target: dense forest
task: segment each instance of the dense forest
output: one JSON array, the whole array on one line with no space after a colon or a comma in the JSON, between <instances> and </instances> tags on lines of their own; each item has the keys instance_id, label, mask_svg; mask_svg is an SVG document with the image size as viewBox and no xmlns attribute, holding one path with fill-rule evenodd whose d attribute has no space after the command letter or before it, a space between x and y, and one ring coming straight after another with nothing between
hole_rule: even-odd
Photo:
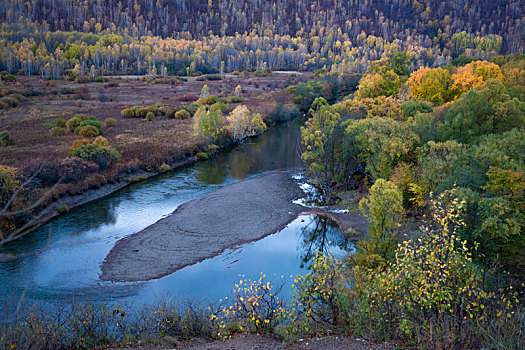
<instances>
[{"instance_id":1,"label":"dense forest","mask_svg":"<svg viewBox=\"0 0 525 350\"><path fill-rule=\"evenodd\" d=\"M415 69L422 65L438 66L451 61L461 55L485 59L497 54L522 53L525 39L524 9L520 1L394 1L390 0L333 2L329 1L167 1L68 1L64 0L42 1L6 0L0 6L1 31L0 69L15 73L59 79L65 75L87 77L104 74L129 74L190 75L199 71L203 73L249 69L323 69L332 73L365 72L369 63L397 51L407 51L412 58L411 67Z\"/></svg>"}]
</instances>

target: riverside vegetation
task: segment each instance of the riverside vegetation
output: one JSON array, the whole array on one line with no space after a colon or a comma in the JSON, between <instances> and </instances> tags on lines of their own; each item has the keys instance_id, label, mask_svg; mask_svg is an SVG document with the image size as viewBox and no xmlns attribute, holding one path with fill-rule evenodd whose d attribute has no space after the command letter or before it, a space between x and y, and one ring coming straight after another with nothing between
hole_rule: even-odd
<instances>
[{"instance_id":1,"label":"riverside vegetation","mask_svg":"<svg viewBox=\"0 0 525 350\"><path fill-rule=\"evenodd\" d=\"M523 53L523 8L518 1L504 1L505 7L490 1L375 1L334 3L273 1L260 8L248 1L244 7L236 1L200 1L70 2L59 0L40 7L37 1L8 0L0 4L0 82L2 125L0 132L0 247L17 238L49 201L69 193L78 193L112 181L142 179L150 173L164 172L183 160L211 158L223 146L264 132L268 125L303 114L308 118L301 129L300 152L310 179L326 204L338 203L369 217L369 234L357 243L357 251L340 261L327 254L317 254L308 273L294 278L292 299L283 301L279 294L285 281L269 281L263 273L256 280L241 278L231 294L212 306L163 302L138 309L126 305L80 304L63 299L45 308L18 301L0 306L0 348L90 348L119 344L158 343L167 338L225 339L239 332L269 334L287 340L322 334L344 334L411 348L446 349L525 349L524 271L525 267L525 60ZM41 165L35 155L42 150L51 161ZM271 72L280 69L300 70L285 77Z\"/></svg>"}]
</instances>

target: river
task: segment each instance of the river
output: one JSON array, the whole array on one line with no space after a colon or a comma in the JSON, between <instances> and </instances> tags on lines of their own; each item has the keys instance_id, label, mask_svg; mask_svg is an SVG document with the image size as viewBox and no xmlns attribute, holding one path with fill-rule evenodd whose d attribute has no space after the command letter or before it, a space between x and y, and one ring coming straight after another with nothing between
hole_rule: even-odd
<instances>
[{"instance_id":1,"label":"river","mask_svg":"<svg viewBox=\"0 0 525 350\"><path fill-rule=\"evenodd\" d=\"M104 198L73 209L66 214L57 218L2 250L22 256L15 260L0 263L0 292L3 300L24 294L26 299L47 302L66 297L86 301L93 301L141 304L152 303L167 296L198 301L214 301L229 294L241 275L247 278L257 278L262 272L275 281L282 279L288 282L297 274L306 272L310 261L316 251L321 250L340 256L353 249L353 245L347 241L337 226L331 220L315 215L301 215L281 231L258 241L232 248L215 257L187 267L158 280L134 283L119 283L99 282L100 265L109 251L118 240L143 229L174 211L179 205L237 181L257 176L269 171L281 169L295 169L300 174L302 165L296 151L300 119L277 126L260 137L248 141L220 154L217 158L193 164L127 187ZM287 283L283 296L289 296L291 283Z\"/></svg>"}]
</instances>

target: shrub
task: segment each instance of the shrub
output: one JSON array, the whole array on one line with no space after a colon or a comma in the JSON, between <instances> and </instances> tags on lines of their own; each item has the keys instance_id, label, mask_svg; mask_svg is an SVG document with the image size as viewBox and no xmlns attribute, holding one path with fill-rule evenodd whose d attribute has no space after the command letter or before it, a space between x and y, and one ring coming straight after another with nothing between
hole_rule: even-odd
<instances>
[{"instance_id":1,"label":"shrub","mask_svg":"<svg viewBox=\"0 0 525 350\"><path fill-rule=\"evenodd\" d=\"M191 118L191 114L186 110L185 109L181 109L174 114L174 118L176 119L180 119L182 120Z\"/></svg>"},{"instance_id":2,"label":"shrub","mask_svg":"<svg viewBox=\"0 0 525 350\"><path fill-rule=\"evenodd\" d=\"M207 160L209 157L207 153L205 152L198 152L195 157L197 161L198 160Z\"/></svg>"},{"instance_id":3,"label":"shrub","mask_svg":"<svg viewBox=\"0 0 525 350\"><path fill-rule=\"evenodd\" d=\"M273 123L277 123L289 120L293 118L297 117L301 115L301 112L296 108L287 108L283 106L285 105L281 102L281 103L277 104L269 114L270 119Z\"/></svg>"},{"instance_id":4,"label":"shrub","mask_svg":"<svg viewBox=\"0 0 525 350\"><path fill-rule=\"evenodd\" d=\"M92 125L88 125L84 126L79 126L78 133L80 136L87 137L95 137L100 135L100 133L99 129Z\"/></svg>"},{"instance_id":5,"label":"shrub","mask_svg":"<svg viewBox=\"0 0 525 350\"><path fill-rule=\"evenodd\" d=\"M100 134L102 131L102 124L97 120L87 119L89 120L85 120L80 123L79 127L82 128L86 126L93 126L97 128Z\"/></svg>"},{"instance_id":6,"label":"shrub","mask_svg":"<svg viewBox=\"0 0 525 350\"><path fill-rule=\"evenodd\" d=\"M147 114L151 112L156 116L160 115L165 114L165 109L162 103L157 103L153 105L144 107L142 106L135 106L124 109L121 112L122 117L129 118L146 118Z\"/></svg>"},{"instance_id":7,"label":"shrub","mask_svg":"<svg viewBox=\"0 0 525 350\"><path fill-rule=\"evenodd\" d=\"M196 111L201 105L196 102L194 102L190 104L189 107L190 108L195 110Z\"/></svg>"},{"instance_id":8,"label":"shrub","mask_svg":"<svg viewBox=\"0 0 525 350\"><path fill-rule=\"evenodd\" d=\"M199 98L198 96L189 94L185 94L187 95L183 95L176 98L177 101L188 102L193 102L198 100Z\"/></svg>"},{"instance_id":9,"label":"shrub","mask_svg":"<svg viewBox=\"0 0 525 350\"><path fill-rule=\"evenodd\" d=\"M96 173L99 169L98 165L92 162L86 161L82 159L73 157L74 158L67 158L59 161L45 162L36 161L28 166L25 171L26 176L31 176L41 167L41 169L35 177L35 181L43 187L47 187L56 184L59 180L63 183L74 183L82 180L91 174Z\"/></svg>"},{"instance_id":10,"label":"shrub","mask_svg":"<svg viewBox=\"0 0 525 350\"><path fill-rule=\"evenodd\" d=\"M91 140L83 139L84 140L80 140L74 141L72 147L69 148L69 156L71 156L73 152L81 146L93 143Z\"/></svg>"},{"instance_id":11,"label":"shrub","mask_svg":"<svg viewBox=\"0 0 525 350\"><path fill-rule=\"evenodd\" d=\"M210 110L212 111L216 111L220 110L221 111L225 111L229 109L229 105L225 103L218 101L220 102L215 103L210 106Z\"/></svg>"},{"instance_id":12,"label":"shrub","mask_svg":"<svg viewBox=\"0 0 525 350\"><path fill-rule=\"evenodd\" d=\"M134 175L127 178L126 181L129 183L134 183L146 180L148 179L148 176L146 174L143 174L139 175Z\"/></svg>"},{"instance_id":13,"label":"shrub","mask_svg":"<svg viewBox=\"0 0 525 350\"><path fill-rule=\"evenodd\" d=\"M2 335L0 339L0 348L5 349L15 348L10 344L16 344L17 348L30 349L80 349L105 348L113 344L123 344L136 343L149 344L153 341L171 345L174 339L189 339L197 337L207 339L214 339L217 332L215 322L211 320L211 310L189 303L182 304L169 301L162 301L154 305L148 305L140 308L131 306L110 305L106 303L91 303L63 300L47 307L33 308L28 312L21 311L9 305L2 309L6 322L2 324Z\"/></svg>"},{"instance_id":14,"label":"shrub","mask_svg":"<svg viewBox=\"0 0 525 350\"><path fill-rule=\"evenodd\" d=\"M83 121L92 120L96 121L96 117L84 114L76 114L75 116L71 118L67 121L65 126L66 126L68 130L73 131L80 125Z\"/></svg>"},{"instance_id":15,"label":"shrub","mask_svg":"<svg viewBox=\"0 0 525 350\"><path fill-rule=\"evenodd\" d=\"M258 70L254 72L254 76L261 77L267 77L269 74L268 70Z\"/></svg>"},{"instance_id":16,"label":"shrub","mask_svg":"<svg viewBox=\"0 0 525 350\"><path fill-rule=\"evenodd\" d=\"M65 204L62 205L57 208L57 212L60 214L64 214L68 212L69 211L69 207Z\"/></svg>"},{"instance_id":17,"label":"shrub","mask_svg":"<svg viewBox=\"0 0 525 350\"><path fill-rule=\"evenodd\" d=\"M213 81L222 80L221 76L220 75L208 74L207 75L203 75L196 78L197 81Z\"/></svg>"},{"instance_id":18,"label":"shrub","mask_svg":"<svg viewBox=\"0 0 525 350\"><path fill-rule=\"evenodd\" d=\"M171 169L171 168L168 164L164 163L162 163L158 168L158 172L160 173L164 173L170 171Z\"/></svg>"},{"instance_id":19,"label":"shrub","mask_svg":"<svg viewBox=\"0 0 525 350\"><path fill-rule=\"evenodd\" d=\"M14 144L14 141L8 131L4 130L5 131L0 132L0 146L9 146Z\"/></svg>"},{"instance_id":20,"label":"shrub","mask_svg":"<svg viewBox=\"0 0 525 350\"><path fill-rule=\"evenodd\" d=\"M4 208L4 207L8 202L20 185L18 169L11 167L4 166L0 165L0 207Z\"/></svg>"},{"instance_id":21,"label":"shrub","mask_svg":"<svg viewBox=\"0 0 525 350\"><path fill-rule=\"evenodd\" d=\"M77 83L82 84L89 83L91 82L91 78L87 76L82 77L80 76L79 76L75 78L74 82Z\"/></svg>"},{"instance_id":22,"label":"shrub","mask_svg":"<svg viewBox=\"0 0 525 350\"><path fill-rule=\"evenodd\" d=\"M203 105L212 105L218 102L219 102L219 98L215 95L209 95L208 97L202 98L197 101L198 104Z\"/></svg>"},{"instance_id":23,"label":"shrub","mask_svg":"<svg viewBox=\"0 0 525 350\"><path fill-rule=\"evenodd\" d=\"M113 127L116 126L117 122L117 120L113 118L107 118L106 120L105 118L103 125L104 129L108 129Z\"/></svg>"},{"instance_id":24,"label":"shrub","mask_svg":"<svg viewBox=\"0 0 525 350\"><path fill-rule=\"evenodd\" d=\"M66 126L68 130L73 131L79 126L82 121L80 117L76 116L74 117L73 117L67 121Z\"/></svg>"},{"instance_id":25,"label":"shrub","mask_svg":"<svg viewBox=\"0 0 525 350\"><path fill-rule=\"evenodd\" d=\"M268 334L273 333L275 328L286 318L286 312L283 302L279 299L279 294L282 289L283 284L274 287L269 281L265 281L265 275L261 272L260 278L256 280L240 280L233 291L234 296L229 303L222 304L216 315L212 315L212 318L218 318L220 322L219 325L219 331L224 333L224 331L230 322L235 322L240 331L254 331L260 334ZM221 332L217 335L221 336Z\"/></svg>"},{"instance_id":26,"label":"shrub","mask_svg":"<svg viewBox=\"0 0 525 350\"><path fill-rule=\"evenodd\" d=\"M294 281L294 298L293 309L294 331L303 330L309 331L313 325L325 325L338 326L344 311L341 308L342 301L348 280L346 276L344 264L331 256L317 252L309 273L304 275L299 275Z\"/></svg>"},{"instance_id":27,"label":"shrub","mask_svg":"<svg viewBox=\"0 0 525 350\"><path fill-rule=\"evenodd\" d=\"M154 113L152 112L148 112L146 115L145 119L148 121L152 121L154 118Z\"/></svg>"},{"instance_id":28,"label":"shrub","mask_svg":"<svg viewBox=\"0 0 525 350\"><path fill-rule=\"evenodd\" d=\"M232 103L240 103L244 102L244 99L240 97L235 96L231 96L233 97L230 97L229 102Z\"/></svg>"},{"instance_id":29,"label":"shrub","mask_svg":"<svg viewBox=\"0 0 525 350\"><path fill-rule=\"evenodd\" d=\"M416 339L418 344L426 344L433 349L467 348L486 348L478 345L482 334L475 330L486 319L496 322L500 316L511 318L514 311L515 300L502 295L498 297L486 289L481 271L473 264L471 255L464 243L458 239L457 230L462 224L458 218L464 204L452 198L442 195L439 202L433 201L431 219L421 230L420 234L403 242L396 252L395 262L382 273L373 275L362 284L354 284L355 291L368 294L366 309L376 326L380 325L394 337Z\"/></svg>"},{"instance_id":30,"label":"shrub","mask_svg":"<svg viewBox=\"0 0 525 350\"><path fill-rule=\"evenodd\" d=\"M49 123L46 123L45 125L50 128L58 127L62 128L66 128L66 121L62 118L55 118L53 122Z\"/></svg>"},{"instance_id":31,"label":"shrub","mask_svg":"<svg viewBox=\"0 0 525 350\"><path fill-rule=\"evenodd\" d=\"M97 144L94 143L90 144L85 144L80 146L72 152L72 157L78 157L87 161L91 161L99 165L100 171L105 171L120 159L121 155L117 150L111 147L107 146L101 146Z\"/></svg>"},{"instance_id":32,"label":"shrub","mask_svg":"<svg viewBox=\"0 0 525 350\"><path fill-rule=\"evenodd\" d=\"M200 106L197 105L196 107L191 104L189 105L185 105L184 108L186 110L193 116L196 112L197 110Z\"/></svg>"},{"instance_id":33,"label":"shrub","mask_svg":"<svg viewBox=\"0 0 525 350\"><path fill-rule=\"evenodd\" d=\"M68 134L68 130L66 128L62 127L54 127L50 129L50 136L57 137L64 136Z\"/></svg>"},{"instance_id":34,"label":"shrub","mask_svg":"<svg viewBox=\"0 0 525 350\"><path fill-rule=\"evenodd\" d=\"M106 138L102 136L98 136L92 143L103 147L108 146L108 142Z\"/></svg>"},{"instance_id":35,"label":"shrub","mask_svg":"<svg viewBox=\"0 0 525 350\"><path fill-rule=\"evenodd\" d=\"M10 107L16 107L21 102L17 95L16 94L12 94L1 98L0 100L3 104L5 107L3 108Z\"/></svg>"},{"instance_id":36,"label":"shrub","mask_svg":"<svg viewBox=\"0 0 525 350\"><path fill-rule=\"evenodd\" d=\"M3 80L5 82L16 82L17 80L15 76L5 71L2 71L0 75L1 80Z\"/></svg>"}]
</instances>

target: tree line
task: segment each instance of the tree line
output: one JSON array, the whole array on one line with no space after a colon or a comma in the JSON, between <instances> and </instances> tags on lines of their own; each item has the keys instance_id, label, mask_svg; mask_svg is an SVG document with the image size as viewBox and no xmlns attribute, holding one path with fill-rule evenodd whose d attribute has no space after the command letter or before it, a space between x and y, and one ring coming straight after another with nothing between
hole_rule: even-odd
<instances>
[{"instance_id":1,"label":"tree line","mask_svg":"<svg viewBox=\"0 0 525 350\"><path fill-rule=\"evenodd\" d=\"M409 68L415 69L423 65L434 67L451 62L462 55L473 58L487 59L499 53L522 53L524 48L522 9L518 1L454 1L450 2L408 1L348 1L336 5L332 2L304 0L296 2L276 0L262 4L255 0L246 2L234 1L95 1L74 2L62 0L44 1L7 0L0 4L0 68L9 72L58 79L66 76L87 78L105 74L150 74L154 72L182 75L219 72L222 68L228 71L250 69L320 69L335 74L354 72L365 73L370 63L398 51L407 52L412 59Z\"/></svg>"}]
</instances>

